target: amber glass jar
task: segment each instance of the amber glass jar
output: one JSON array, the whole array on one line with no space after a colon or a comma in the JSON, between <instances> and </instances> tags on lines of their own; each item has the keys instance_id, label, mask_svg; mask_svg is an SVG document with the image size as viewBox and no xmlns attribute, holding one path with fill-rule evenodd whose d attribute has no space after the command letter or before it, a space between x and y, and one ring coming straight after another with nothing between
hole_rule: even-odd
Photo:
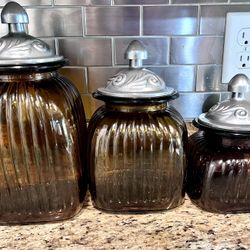
<instances>
[{"instance_id":1,"label":"amber glass jar","mask_svg":"<svg viewBox=\"0 0 250 250\"><path fill-rule=\"evenodd\" d=\"M239 137L239 135L223 135L212 133L208 131L199 131L190 137L189 142L189 159L187 181L188 179L187 190L188 194L194 203L205 210L217 212L250 212L250 190L249 186L250 174L250 135L243 137Z\"/></svg>"},{"instance_id":2,"label":"amber glass jar","mask_svg":"<svg viewBox=\"0 0 250 250\"><path fill-rule=\"evenodd\" d=\"M183 183L185 174L186 160L186 154L187 132L185 124L179 113L172 107L168 103L169 100L177 96L176 92L170 94L159 98L141 98L143 95L143 86L140 95L136 92L130 93L126 92L132 89L136 89L138 82L141 87L145 83L140 79L150 77L155 85L159 79L151 72L140 69L131 69L127 72L123 72L114 77L109 84L113 85L110 93L115 93L116 96L105 95L107 91L108 87L95 93L94 97L105 101L105 105L97 110L90 121L89 126L89 152L88 152L90 172L90 189L94 206L100 209L119 212L160 210L173 208L183 203L184 193ZM125 87L127 83L125 80L122 84L122 74L125 74L124 78L131 79L130 74L134 75L128 88ZM139 45L135 42L132 46ZM117 85L117 90L112 88ZM149 82L146 82L148 88ZM129 98L133 95L135 98Z\"/></svg>"},{"instance_id":3,"label":"amber glass jar","mask_svg":"<svg viewBox=\"0 0 250 250\"><path fill-rule=\"evenodd\" d=\"M90 172L91 178L90 188L94 205L98 208L115 211L144 210L154 210L169 209L177 206L183 203L184 194L183 185L185 169L185 151L184 146L187 135L186 127L178 119L166 103L160 104L138 106L120 105L107 105L100 108L95 114L90 122L89 129L89 135L91 139L90 162L91 170Z\"/></svg>"},{"instance_id":4,"label":"amber glass jar","mask_svg":"<svg viewBox=\"0 0 250 250\"><path fill-rule=\"evenodd\" d=\"M249 80L243 75L238 75L229 83L229 90L233 92L231 99L226 100L214 106L205 114L200 115L194 122L194 125L199 128L199 131L192 135L189 139L188 165L187 172L187 192L192 201L201 208L208 211L221 213L250 212L250 140L249 111L249 103L244 97L245 89L249 88Z\"/></svg>"},{"instance_id":5,"label":"amber glass jar","mask_svg":"<svg viewBox=\"0 0 250 250\"><path fill-rule=\"evenodd\" d=\"M0 154L1 160L0 183L0 222L25 222L46 221L64 219L73 216L81 207L86 189L86 183L83 179L82 167L83 157L82 143L86 132L83 108L79 94L70 83L55 72L33 73L15 73L8 74L0 74Z\"/></svg>"},{"instance_id":6,"label":"amber glass jar","mask_svg":"<svg viewBox=\"0 0 250 250\"><path fill-rule=\"evenodd\" d=\"M84 111L79 93L69 81L58 74L55 70L65 64L63 58L52 54L46 44L22 32L17 31L0 40L1 43L9 43L13 45L5 47L17 52L16 54L6 53L6 55L13 56L7 59L1 57L5 52L0 54L0 223L25 223L60 220L72 217L81 209L86 189L86 176L83 165L85 161L85 147L84 142L86 135L86 125ZM16 16L18 9L25 20L26 14L21 5L11 2L4 7L2 14L2 20L8 20L9 16L13 17L13 11ZM43 48L44 58L40 54L37 58L36 50L31 53L32 49L28 49L35 44ZM24 42L21 56L18 49L14 50L14 46L19 46ZM29 58L24 57L26 45Z\"/></svg>"}]
</instances>

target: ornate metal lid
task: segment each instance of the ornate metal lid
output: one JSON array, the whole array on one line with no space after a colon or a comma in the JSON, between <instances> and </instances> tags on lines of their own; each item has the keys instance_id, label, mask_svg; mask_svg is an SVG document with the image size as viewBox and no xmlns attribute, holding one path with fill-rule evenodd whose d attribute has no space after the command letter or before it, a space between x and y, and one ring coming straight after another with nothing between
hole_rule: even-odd
<instances>
[{"instance_id":1,"label":"ornate metal lid","mask_svg":"<svg viewBox=\"0 0 250 250\"><path fill-rule=\"evenodd\" d=\"M46 43L38 39L27 34L27 24L29 23L29 19L27 14L23 7L21 7L18 3L14 2L10 2L6 4L1 13L1 22L8 24L9 32L8 34L0 39L0 66L22 65L33 64L41 64L62 61L64 57L56 55L49 47Z\"/></svg>"},{"instance_id":2,"label":"ornate metal lid","mask_svg":"<svg viewBox=\"0 0 250 250\"><path fill-rule=\"evenodd\" d=\"M229 83L228 91L232 92L231 98L223 101L211 107L207 113L202 114L195 120L198 125L209 128L234 132L250 132L250 101L245 98L245 93L250 91L250 82L248 78L243 74L238 74L233 77Z\"/></svg>"},{"instance_id":3,"label":"ornate metal lid","mask_svg":"<svg viewBox=\"0 0 250 250\"><path fill-rule=\"evenodd\" d=\"M172 88L166 86L165 82L161 78L151 71L143 68L142 60L147 59L147 52L141 42L137 40L133 40L129 45L125 53L125 58L129 60L129 69L120 71L118 74L110 78L104 88L98 88L97 93L106 96L124 98L156 98L175 95L177 92Z\"/></svg>"}]
</instances>

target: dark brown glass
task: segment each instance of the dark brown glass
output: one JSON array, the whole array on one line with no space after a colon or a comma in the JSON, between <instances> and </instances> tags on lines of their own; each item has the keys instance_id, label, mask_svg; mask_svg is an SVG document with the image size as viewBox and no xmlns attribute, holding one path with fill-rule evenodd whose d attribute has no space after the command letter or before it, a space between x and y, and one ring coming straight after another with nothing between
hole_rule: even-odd
<instances>
[{"instance_id":1,"label":"dark brown glass","mask_svg":"<svg viewBox=\"0 0 250 250\"><path fill-rule=\"evenodd\" d=\"M225 213L232 212L250 212L250 136L230 135L221 135L214 133L211 131L198 131L189 138L188 168L187 171L187 192L193 203L205 210L213 212Z\"/></svg>"},{"instance_id":2,"label":"dark brown glass","mask_svg":"<svg viewBox=\"0 0 250 250\"><path fill-rule=\"evenodd\" d=\"M187 132L185 124L183 120L176 110L166 104L130 105L115 105L107 104L96 111L89 123L89 143L90 147L88 152L90 171L90 189L94 206L100 209L118 212L162 210L176 207L183 203L184 193L183 185L186 165L186 154Z\"/></svg>"},{"instance_id":3,"label":"dark brown glass","mask_svg":"<svg viewBox=\"0 0 250 250\"><path fill-rule=\"evenodd\" d=\"M0 73L0 198L0 223L24 223L48 221L62 220L73 216L80 210L86 190L86 184L84 166L86 127L85 117L80 95L72 84L64 78L59 76L56 72L36 73L13 73L7 74Z\"/></svg>"}]
</instances>

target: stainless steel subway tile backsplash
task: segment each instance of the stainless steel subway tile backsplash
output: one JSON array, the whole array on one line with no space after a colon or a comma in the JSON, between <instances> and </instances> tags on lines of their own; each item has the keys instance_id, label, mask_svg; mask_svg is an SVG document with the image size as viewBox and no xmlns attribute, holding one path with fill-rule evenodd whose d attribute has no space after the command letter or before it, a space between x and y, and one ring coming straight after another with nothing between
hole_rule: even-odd
<instances>
[{"instance_id":1,"label":"stainless steel subway tile backsplash","mask_svg":"<svg viewBox=\"0 0 250 250\"><path fill-rule=\"evenodd\" d=\"M250 0L230 0L230 2L234 3L235 2L248 3L250 3Z\"/></svg>"},{"instance_id":2,"label":"stainless steel subway tile backsplash","mask_svg":"<svg viewBox=\"0 0 250 250\"><path fill-rule=\"evenodd\" d=\"M179 97L171 102L171 103L181 114L187 121L191 121L194 117L196 117L202 113L208 111L208 109L218 102L220 99L220 94L218 93L181 93Z\"/></svg>"},{"instance_id":3,"label":"stainless steel subway tile backsplash","mask_svg":"<svg viewBox=\"0 0 250 250\"><path fill-rule=\"evenodd\" d=\"M167 85L167 86L172 87L177 90L180 91L185 92L183 91L188 91L190 92L195 91L196 77L196 67L194 66L169 66L165 67L150 67L149 69L151 70L163 78Z\"/></svg>"},{"instance_id":4,"label":"stainless steel subway tile backsplash","mask_svg":"<svg viewBox=\"0 0 250 250\"><path fill-rule=\"evenodd\" d=\"M151 4L149 5L164 4L169 4L169 0L114 0L114 4L119 5L144 5Z\"/></svg>"},{"instance_id":5,"label":"stainless steel subway tile backsplash","mask_svg":"<svg viewBox=\"0 0 250 250\"><path fill-rule=\"evenodd\" d=\"M82 95L88 119L100 104L91 95L97 88L105 85L109 77L114 76L120 69L128 67L128 63L124 58L124 53L130 41L137 39L141 40L148 51L148 59L144 61L145 66L163 78L167 85L180 91L180 98L172 102L186 119L191 119L199 114L218 100L218 98L226 96L227 85L221 83L222 59L226 16L226 12L250 12L250 0L120 0L17 0L20 4L25 6L30 17L29 33L45 40L52 48L56 47L58 52L69 59L69 66L61 71L74 82ZM8 30L7 24L0 24L0 36L6 35ZM11 0L0 0L0 9L4 5Z\"/></svg>"},{"instance_id":6,"label":"stainless steel subway tile backsplash","mask_svg":"<svg viewBox=\"0 0 250 250\"><path fill-rule=\"evenodd\" d=\"M81 6L96 5L111 5L111 0L54 0L54 4L57 5L77 5Z\"/></svg>"},{"instance_id":7,"label":"stainless steel subway tile backsplash","mask_svg":"<svg viewBox=\"0 0 250 250\"><path fill-rule=\"evenodd\" d=\"M143 9L143 34L146 35L192 35L196 34L197 30L197 26L198 6L144 6Z\"/></svg>"},{"instance_id":8,"label":"stainless steel subway tile backsplash","mask_svg":"<svg viewBox=\"0 0 250 250\"><path fill-rule=\"evenodd\" d=\"M86 35L110 35L114 36L123 35L130 36L139 35L140 29L140 12L139 7L117 7L111 6L113 7L87 7L86 10Z\"/></svg>"},{"instance_id":9,"label":"stainless steel subway tile backsplash","mask_svg":"<svg viewBox=\"0 0 250 250\"><path fill-rule=\"evenodd\" d=\"M225 25L226 13L229 12L250 12L250 4L248 5L217 5L201 6L201 13L200 30L200 34L205 35L224 35L225 29Z\"/></svg>"},{"instance_id":10,"label":"stainless steel subway tile backsplash","mask_svg":"<svg viewBox=\"0 0 250 250\"><path fill-rule=\"evenodd\" d=\"M111 65L112 60L111 59L112 52L111 49L111 39L99 38L101 39L81 38L73 38L69 39L58 39L59 49L59 53L64 55L65 57L69 59L70 65L77 66L88 66L97 65L95 66L102 65Z\"/></svg>"},{"instance_id":11,"label":"stainless steel subway tile backsplash","mask_svg":"<svg viewBox=\"0 0 250 250\"><path fill-rule=\"evenodd\" d=\"M229 1L227 0L172 0L172 3L175 4L185 4L200 3L226 3Z\"/></svg>"},{"instance_id":12,"label":"stainless steel subway tile backsplash","mask_svg":"<svg viewBox=\"0 0 250 250\"><path fill-rule=\"evenodd\" d=\"M139 38L143 43L145 47L148 52L148 59L143 61L144 64L148 64L157 65L157 64L164 65L168 63L167 61L168 53L169 42L167 38ZM137 38L118 38L116 39L115 40L115 63L119 65L123 64L124 65L128 65L128 61L124 59L124 55L127 48L130 42Z\"/></svg>"},{"instance_id":13,"label":"stainless steel subway tile backsplash","mask_svg":"<svg viewBox=\"0 0 250 250\"><path fill-rule=\"evenodd\" d=\"M88 70L88 79L89 93L93 93L97 88L104 87L106 84L108 79L118 73L122 68L112 67L89 67Z\"/></svg>"},{"instance_id":14,"label":"stainless steel subway tile backsplash","mask_svg":"<svg viewBox=\"0 0 250 250\"><path fill-rule=\"evenodd\" d=\"M61 74L72 81L78 90L81 94L87 94L88 92L87 87L86 76L86 72L85 68L81 67L64 67L59 70Z\"/></svg>"},{"instance_id":15,"label":"stainless steel subway tile backsplash","mask_svg":"<svg viewBox=\"0 0 250 250\"><path fill-rule=\"evenodd\" d=\"M226 91L227 89L227 84L222 84L221 81L221 73L222 69L221 65L202 65L198 66L197 76L197 80L196 91L207 91L205 92L214 91Z\"/></svg>"},{"instance_id":16,"label":"stainless steel subway tile backsplash","mask_svg":"<svg viewBox=\"0 0 250 250\"><path fill-rule=\"evenodd\" d=\"M43 5L52 5L52 1L54 0L17 0L18 3L23 6L29 6L34 5L38 6ZM7 3L13 1L11 0L1 0L0 2L0 6L4 6Z\"/></svg>"},{"instance_id":17,"label":"stainless steel subway tile backsplash","mask_svg":"<svg viewBox=\"0 0 250 250\"><path fill-rule=\"evenodd\" d=\"M82 36L83 34L82 21L82 17L81 8L34 8L30 9L26 9L29 16L30 23L29 26L29 33L34 36L43 37L48 36L53 37L70 36L68 37L77 36Z\"/></svg>"},{"instance_id":18,"label":"stainless steel subway tile backsplash","mask_svg":"<svg viewBox=\"0 0 250 250\"><path fill-rule=\"evenodd\" d=\"M223 41L224 41L223 37L201 37L197 36L195 37L175 37L171 39L170 56L170 63L173 64L222 64Z\"/></svg>"},{"instance_id":19,"label":"stainless steel subway tile backsplash","mask_svg":"<svg viewBox=\"0 0 250 250\"><path fill-rule=\"evenodd\" d=\"M83 94L85 95L81 95L81 96L84 106L86 118L87 121L89 121L92 115L95 111L98 108L104 104L103 102L93 98L92 96L88 94Z\"/></svg>"},{"instance_id":20,"label":"stainless steel subway tile backsplash","mask_svg":"<svg viewBox=\"0 0 250 250\"><path fill-rule=\"evenodd\" d=\"M42 40L46 42L50 47L53 51L54 49L54 52L56 52L55 39L53 38L42 38Z\"/></svg>"},{"instance_id":21,"label":"stainless steel subway tile backsplash","mask_svg":"<svg viewBox=\"0 0 250 250\"><path fill-rule=\"evenodd\" d=\"M8 32L8 25L4 24L1 24L0 22L0 37L1 37L7 34Z\"/></svg>"}]
</instances>

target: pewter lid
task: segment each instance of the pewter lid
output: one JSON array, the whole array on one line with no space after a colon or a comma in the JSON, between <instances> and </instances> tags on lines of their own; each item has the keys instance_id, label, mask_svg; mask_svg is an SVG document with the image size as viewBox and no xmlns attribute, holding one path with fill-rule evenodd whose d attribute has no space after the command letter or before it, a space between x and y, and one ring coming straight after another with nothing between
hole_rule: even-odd
<instances>
[{"instance_id":1,"label":"pewter lid","mask_svg":"<svg viewBox=\"0 0 250 250\"><path fill-rule=\"evenodd\" d=\"M55 55L55 54L46 43L38 39L27 34L27 25L29 21L28 15L22 6L15 2L8 2L4 7L1 13L1 22L8 24L9 32L8 34L0 39L0 66L23 65L32 64L40 64L58 62L63 60L62 56Z\"/></svg>"},{"instance_id":2,"label":"pewter lid","mask_svg":"<svg viewBox=\"0 0 250 250\"><path fill-rule=\"evenodd\" d=\"M125 59L129 59L129 69L123 70L114 76L110 78L107 82L106 87L102 88L98 88L97 93L106 96L124 98L156 98L170 96L175 95L177 92L173 88L167 87L165 83L162 78L161 78L151 71L143 68L143 60L147 58L147 52L142 43L137 40L133 40L129 45L125 53Z\"/></svg>"},{"instance_id":3,"label":"pewter lid","mask_svg":"<svg viewBox=\"0 0 250 250\"><path fill-rule=\"evenodd\" d=\"M210 108L208 112L200 115L196 121L199 125L210 128L215 129L230 131L246 132L250 132L250 101L246 100L245 93L250 92L250 82L247 76L243 74L236 74L231 80L228 87L228 91L232 92L231 98L218 103Z\"/></svg>"}]
</instances>

